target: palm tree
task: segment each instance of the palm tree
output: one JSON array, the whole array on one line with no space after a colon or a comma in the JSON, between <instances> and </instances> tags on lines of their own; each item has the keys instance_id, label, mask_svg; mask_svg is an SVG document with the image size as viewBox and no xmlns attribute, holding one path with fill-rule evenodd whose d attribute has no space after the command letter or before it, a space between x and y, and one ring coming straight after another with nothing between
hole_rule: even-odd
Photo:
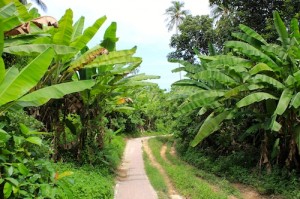
<instances>
[{"instance_id":1,"label":"palm tree","mask_svg":"<svg viewBox=\"0 0 300 199\"><path fill-rule=\"evenodd\" d=\"M175 25L176 33L177 35L178 33L178 26L182 23L184 19L189 13L189 11L187 10L183 10L184 4L184 2L177 1L172 1L171 4L173 5L166 9L165 15L167 15L168 16L166 20L168 23L167 22L168 31L174 30L173 29Z\"/></svg>"},{"instance_id":2,"label":"palm tree","mask_svg":"<svg viewBox=\"0 0 300 199\"><path fill-rule=\"evenodd\" d=\"M171 4L173 5L166 9L165 15L167 15L168 16L166 20L167 22L168 20L167 26L169 31L173 30L173 29L175 25L176 35L178 35L178 26L182 23L184 19L189 13L189 11L187 10L183 10L184 4L184 2L177 1L172 1ZM179 74L181 81L181 71ZM180 64L179 65L180 67Z\"/></svg>"},{"instance_id":3,"label":"palm tree","mask_svg":"<svg viewBox=\"0 0 300 199\"><path fill-rule=\"evenodd\" d=\"M34 0L35 3L44 11L48 10L47 9L47 7L45 3L41 0ZM27 0L19 0L21 3L25 5L29 3L28 2Z\"/></svg>"}]
</instances>

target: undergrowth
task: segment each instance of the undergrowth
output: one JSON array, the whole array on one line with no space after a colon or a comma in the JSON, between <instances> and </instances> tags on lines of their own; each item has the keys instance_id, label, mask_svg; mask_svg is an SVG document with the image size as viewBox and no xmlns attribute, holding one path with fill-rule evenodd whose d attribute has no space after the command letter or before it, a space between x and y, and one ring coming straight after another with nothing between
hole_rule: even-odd
<instances>
[{"instance_id":1,"label":"undergrowth","mask_svg":"<svg viewBox=\"0 0 300 199\"><path fill-rule=\"evenodd\" d=\"M228 179L232 182L236 182L245 184L250 185L256 188L261 194L272 195L280 195L284 197L289 199L300 198L300 193L299 189L300 185L300 179L299 175L295 172L290 172L286 170L277 167L273 167L271 173L268 173L264 170L260 170L255 166L249 164L249 161L254 158L243 151L237 151L230 154L226 156L225 155L221 156L210 151L209 152L195 148L191 148L191 147L186 150L182 150L179 143L178 150L182 159L191 164L203 170L207 173L213 173L218 176Z\"/></svg>"},{"instance_id":2,"label":"undergrowth","mask_svg":"<svg viewBox=\"0 0 300 199\"><path fill-rule=\"evenodd\" d=\"M110 139L109 143L102 151L101 158L103 158L102 164L96 165L92 165L88 164L80 165L74 163L74 161L66 162L55 163L54 166L57 172L57 173L70 172L74 173L71 176L65 177L63 189L59 190L64 197L62 198L70 198L68 199L76 198L93 199L97 198L106 199L112 199L114 195L115 173L116 167L120 164L122 156L125 146L125 142L123 138L119 136L115 136Z\"/></svg>"},{"instance_id":3,"label":"undergrowth","mask_svg":"<svg viewBox=\"0 0 300 199\"><path fill-rule=\"evenodd\" d=\"M166 162L160 155L160 150L163 145L168 139L166 136L162 138L150 139L149 141L149 145L154 155L157 160L163 167L166 171L174 184L175 188L184 196L192 199L201 199L201 198L205 199L209 198L212 199L217 199L226 198L230 195L227 192L222 190L214 191L212 186L204 180L197 176L198 171L196 168L189 166L182 161L173 159L174 164Z\"/></svg>"},{"instance_id":4,"label":"undergrowth","mask_svg":"<svg viewBox=\"0 0 300 199\"><path fill-rule=\"evenodd\" d=\"M158 195L159 199L168 199L168 193L167 187L163 178L159 171L152 165L150 160L145 152L143 152L143 159L145 164L145 168L146 172L151 184L156 191Z\"/></svg>"}]
</instances>

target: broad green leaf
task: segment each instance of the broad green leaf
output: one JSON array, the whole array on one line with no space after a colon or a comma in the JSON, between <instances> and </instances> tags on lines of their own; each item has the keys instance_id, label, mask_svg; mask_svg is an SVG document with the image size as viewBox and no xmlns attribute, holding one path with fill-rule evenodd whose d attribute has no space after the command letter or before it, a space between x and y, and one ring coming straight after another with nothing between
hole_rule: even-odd
<instances>
[{"instance_id":1,"label":"broad green leaf","mask_svg":"<svg viewBox=\"0 0 300 199\"><path fill-rule=\"evenodd\" d=\"M194 147L198 144L204 139L219 129L221 126L220 124L226 119L228 118L231 112L229 111L223 111L223 112L214 117L213 118L213 113L207 117L205 121L204 121L197 134L191 143L191 146Z\"/></svg>"},{"instance_id":2,"label":"broad green leaf","mask_svg":"<svg viewBox=\"0 0 300 199\"><path fill-rule=\"evenodd\" d=\"M3 27L2 27L4 31L4 32L9 31L14 28L20 25L21 23L18 17L17 16L13 16L8 18L3 19Z\"/></svg>"},{"instance_id":3,"label":"broad green leaf","mask_svg":"<svg viewBox=\"0 0 300 199\"><path fill-rule=\"evenodd\" d=\"M35 144L41 146L42 144L42 139L38 137L30 137L26 138L26 141L31 142L29 143Z\"/></svg>"},{"instance_id":4,"label":"broad green leaf","mask_svg":"<svg viewBox=\"0 0 300 199\"><path fill-rule=\"evenodd\" d=\"M85 18L82 15L74 25L73 28L73 32L71 38L71 42L72 42L76 39L81 35L82 35L82 30L83 32Z\"/></svg>"},{"instance_id":5,"label":"broad green leaf","mask_svg":"<svg viewBox=\"0 0 300 199\"><path fill-rule=\"evenodd\" d=\"M179 67L174 69L170 72L174 73L177 72L185 71L185 67Z\"/></svg>"},{"instance_id":6,"label":"broad green leaf","mask_svg":"<svg viewBox=\"0 0 300 199\"><path fill-rule=\"evenodd\" d=\"M28 134L30 130L28 130L30 129L23 124L21 123L19 124L21 132L26 135Z\"/></svg>"},{"instance_id":7,"label":"broad green leaf","mask_svg":"<svg viewBox=\"0 0 300 199\"><path fill-rule=\"evenodd\" d=\"M47 49L52 47L57 55L62 55L75 54L79 51L76 48L68 46L63 45L47 44L29 44L27 45L21 45L5 47L4 50L4 52L12 54L21 55L25 55L30 56L35 55L41 53Z\"/></svg>"},{"instance_id":8,"label":"broad green leaf","mask_svg":"<svg viewBox=\"0 0 300 199\"><path fill-rule=\"evenodd\" d=\"M83 90L88 89L95 85L95 84L94 80L81 80L83 81L68 82L55 85L43 88L28 94L21 98L17 101L17 104L23 107L34 106L40 106L44 104L50 100L51 99L57 99L61 98L65 95L72 93L83 91Z\"/></svg>"},{"instance_id":9,"label":"broad green leaf","mask_svg":"<svg viewBox=\"0 0 300 199\"><path fill-rule=\"evenodd\" d=\"M106 16L99 18L91 27L87 28L81 36L77 37L78 38L69 45L72 47L74 47L80 50L86 46L88 42L92 39L102 25L106 20Z\"/></svg>"},{"instance_id":10,"label":"broad green leaf","mask_svg":"<svg viewBox=\"0 0 300 199\"><path fill-rule=\"evenodd\" d=\"M201 88L206 90L210 90L210 88L205 83L201 82L191 79L184 79L180 80L176 82L175 82L171 85L180 86L191 86Z\"/></svg>"},{"instance_id":11,"label":"broad green leaf","mask_svg":"<svg viewBox=\"0 0 300 199\"><path fill-rule=\"evenodd\" d=\"M202 99L215 97L219 97L224 96L224 91L214 90L202 90L194 94L189 98L192 102L192 100Z\"/></svg>"},{"instance_id":12,"label":"broad green leaf","mask_svg":"<svg viewBox=\"0 0 300 199\"><path fill-rule=\"evenodd\" d=\"M145 80L158 79L161 77L159 76L151 75L147 75L143 73L141 74L140 74L129 76L119 81L118 83L126 82L131 81L141 81Z\"/></svg>"},{"instance_id":13,"label":"broad green leaf","mask_svg":"<svg viewBox=\"0 0 300 199\"><path fill-rule=\"evenodd\" d=\"M11 3L11 0L0 0L0 7L4 7L6 5Z\"/></svg>"},{"instance_id":14,"label":"broad green leaf","mask_svg":"<svg viewBox=\"0 0 300 199\"><path fill-rule=\"evenodd\" d=\"M299 23L297 19L295 18L294 17L291 21L291 28L290 26L292 33L292 37L295 37L298 41L299 43L300 41L300 36L299 27Z\"/></svg>"},{"instance_id":15,"label":"broad green leaf","mask_svg":"<svg viewBox=\"0 0 300 199\"><path fill-rule=\"evenodd\" d=\"M29 171L27 167L22 163L18 163L18 169L21 174L27 176L29 173Z\"/></svg>"},{"instance_id":16,"label":"broad green leaf","mask_svg":"<svg viewBox=\"0 0 300 199\"><path fill-rule=\"evenodd\" d=\"M273 14L275 29L276 27L277 32L279 35L283 45L285 48L289 43L289 39L287 29L278 12L279 11L274 11Z\"/></svg>"},{"instance_id":17,"label":"broad green leaf","mask_svg":"<svg viewBox=\"0 0 300 199\"><path fill-rule=\"evenodd\" d=\"M0 9L0 18L5 19L10 17L13 16L16 11L16 7L14 3L9 3L11 4L6 4L5 6L1 6Z\"/></svg>"},{"instance_id":18,"label":"broad green leaf","mask_svg":"<svg viewBox=\"0 0 300 199\"><path fill-rule=\"evenodd\" d=\"M239 33L241 32L235 33L236 32L232 33L232 36L238 39L250 44L255 47L258 47L259 48L261 44L262 43L257 40L244 33Z\"/></svg>"},{"instance_id":19,"label":"broad green leaf","mask_svg":"<svg viewBox=\"0 0 300 199\"><path fill-rule=\"evenodd\" d=\"M266 64L264 63L259 63L253 67L253 68L248 72L252 75L259 73L263 71L273 71L271 72L275 71Z\"/></svg>"},{"instance_id":20,"label":"broad green leaf","mask_svg":"<svg viewBox=\"0 0 300 199\"><path fill-rule=\"evenodd\" d=\"M10 166L7 170L8 176L11 176L12 175L14 170L13 166Z\"/></svg>"},{"instance_id":21,"label":"broad green leaf","mask_svg":"<svg viewBox=\"0 0 300 199\"><path fill-rule=\"evenodd\" d=\"M8 80L9 84L1 84L0 87L0 106L17 99L25 94L38 83L43 76L47 70L52 60L54 54L52 49L48 49L43 53L41 54L37 57L30 63L24 68L20 72L19 74L15 76L10 80ZM10 76L8 75L7 75L4 81Z\"/></svg>"},{"instance_id":22,"label":"broad green leaf","mask_svg":"<svg viewBox=\"0 0 300 199\"><path fill-rule=\"evenodd\" d=\"M0 129L0 143L6 143L11 137L7 132L2 129Z\"/></svg>"},{"instance_id":23,"label":"broad green leaf","mask_svg":"<svg viewBox=\"0 0 300 199\"><path fill-rule=\"evenodd\" d=\"M34 18L33 17L33 16L30 15L27 8L22 3L21 4L19 0L14 0L14 3L18 12L18 17L24 22L26 22Z\"/></svg>"},{"instance_id":24,"label":"broad green leaf","mask_svg":"<svg viewBox=\"0 0 300 199\"><path fill-rule=\"evenodd\" d=\"M236 87L231 89L224 93L224 97L229 98L230 98L239 94L240 92L248 90L248 87L245 85L240 85Z\"/></svg>"},{"instance_id":25,"label":"broad green leaf","mask_svg":"<svg viewBox=\"0 0 300 199\"><path fill-rule=\"evenodd\" d=\"M242 24L240 24L239 27L241 30L254 39L258 40L259 41L263 44L267 45L268 44L263 37L254 30L247 26Z\"/></svg>"},{"instance_id":26,"label":"broad green leaf","mask_svg":"<svg viewBox=\"0 0 300 199\"><path fill-rule=\"evenodd\" d=\"M272 85L277 88L280 89L282 89L286 87L280 82L273 78L266 75L258 74L254 76L251 80L255 83L266 83Z\"/></svg>"},{"instance_id":27,"label":"broad green leaf","mask_svg":"<svg viewBox=\"0 0 300 199\"><path fill-rule=\"evenodd\" d=\"M4 185L3 191L4 197L5 199L10 197L10 196L12 192L12 185L8 182L7 181Z\"/></svg>"},{"instance_id":28,"label":"broad green leaf","mask_svg":"<svg viewBox=\"0 0 300 199\"><path fill-rule=\"evenodd\" d=\"M276 109L274 113L274 114L281 115L284 113L288 106L290 101L291 101L291 99L293 95L293 91L287 88L288 89L284 89L284 91L282 93L280 98Z\"/></svg>"},{"instance_id":29,"label":"broad green leaf","mask_svg":"<svg viewBox=\"0 0 300 199\"><path fill-rule=\"evenodd\" d=\"M73 20L73 13L71 9L67 9L64 16L63 16L59 22L59 26L56 33L53 36L53 42L54 44L63 45L68 45L70 44L73 31L73 26L72 28Z\"/></svg>"},{"instance_id":30,"label":"broad green leaf","mask_svg":"<svg viewBox=\"0 0 300 199\"><path fill-rule=\"evenodd\" d=\"M279 132L282 126L281 124L276 121L276 115L273 115L271 119L270 128L272 131Z\"/></svg>"},{"instance_id":31,"label":"broad green leaf","mask_svg":"<svg viewBox=\"0 0 300 199\"><path fill-rule=\"evenodd\" d=\"M293 98L291 101L291 106L292 106L296 109L298 109L300 105L300 92L298 92Z\"/></svg>"},{"instance_id":32,"label":"broad green leaf","mask_svg":"<svg viewBox=\"0 0 300 199\"><path fill-rule=\"evenodd\" d=\"M9 85L14 81L14 77L16 77L19 73L18 69L15 67L14 66L10 67L6 72L5 75L4 79L5 77L5 81L1 81L3 82L0 84L0 89L3 89Z\"/></svg>"},{"instance_id":33,"label":"broad green leaf","mask_svg":"<svg viewBox=\"0 0 300 199\"><path fill-rule=\"evenodd\" d=\"M218 71L214 71L206 70L207 71L202 71L192 76L195 78L201 80L212 81L216 81L218 82L227 85L225 84L234 85L238 83L236 82L235 81L235 80L228 76Z\"/></svg>"},{"instance_id":34,"label":"broad green leaf","mask_svg":"<svg viewBox=\"0 0 300 199\"><path fill-rule=\"evenodd\" d=\"M246 106L250 105L254 103L269 99L277 99L277 98L270 94L262 92L256 92L258 93L253 93L245 97L239 101L236 105L236 106L240 108Z\"/></svg>"},{"instance_id":35,"label":"broad green leaf","mask_svg":"<svg viewBox=\"0 0 300 199\"><path fill-rule=\"evenodd\" d=\"M4 62L1 56L0 59L0 86L3 80L4 80L5 74L5 67Z\"/></svg>"},{"instance_id":36,"label":"broad green leaf","mask_svg":"<svg viewBox=\"0 0 300 199\"><path fill-rule=\"evenodd\" d=\"M206 107L203 107L199 110L198 115L200 116L204 114L208 111Z\"/></svg>"},{"instance_id":37,"label":"broad green leaf","mask_svg":"<svg viewBox=\"0 0 300 199\"><path fill-rule=\"evenodd\" d=\"M178 108L179 110L176 114L176 116L180 116L182 114L189 113L194 110L198 108L203 107L216 108L221 106L221 105L218 101L214 100L217 98L215 97L206 97L208 98L204 98L196 99L192 101L188 101L184 103Z\"/></svg>"},{"instance_id":38,"label":"broad green leaf","mask_svg":"<svg viewBox=\"0 0 300 199\"><path fill-rule=\"evenodd\" d=\"M97 58L90 64L86 65L85 68L101 67L103 66L110 65L121 64L136 63L138 67L138 65L142 62L142 59L138 57L120 56L122 57L112 57L114 56L113 53L108 54L110 55L104 55ZM116 51L114 52L118 52L120 51ZM130 71L132 71L131 69Z\"/></svg>"},{"instance_id":39,"label":"broad green leaf","mask_svg":"<svg viewBox=\"0 0 300 199\"><path fill-rule=\"evenodd\" d=\"M0 19L0 55L2 55L4 44L4 37L3 22L1 18ZM1 77L1 65L0 67L0 79Z\"/></svg>"},{"instance_id":40,"label":"broad green leaf","mask_svg":"<svg viewBox=\"0 0 300 199\"><path fill-rule=\"evenodd\" d=\"M233 56L227 55L218 55L220 56L215 56L216 59L215 60L208 63L207 66L211 67L212 68L222 68L219 66L233 66L237 67L242 66L247 68L252 66L252 64L249 60Z\"/></svg>"},{"instance_id":41,"label":"broad green leaf","mask_svg":"<svg viewBox=\"0 0 300 199\"><path fill-rule=\"evenodd\" d=\"M263 62L267 64L274 70L280 70L279 66L267 55L263 53L263 52L256 48L251 45L244 42L238 41L227 41L224 45L228 48L238 49L241 53L250 58Z\"/></svg>"},{"instance_id":42,"label":"broad green leaf","mask_svg":"<svg viewBox=\"0 0 300 199\"><path fill-rule=\"evenodd\" d=\"M291 75L289 75L287 79L286 79L284 83L289 87L292 87L296 82L297 84L297 80Z\"/></svg>"},{"instance_id":43,"label":"broad green leaf","mask_svg":"<svg viewBox=\"0 0 300 199\"><path fill-rule=\"evenodd\" d=\"M13 178L5 178L5 180L10 182L11 183L13 184L11 185L18 186L19 186L19 184L18 180L17 180Z\"/></svg>"},{"instance_id":44,"label":"broad green leaf","mask_svg":"<svg viewBox=\"0 0 300 199\"><path fill-rule=\"evenodd\" d=\"M117 27L117 23L116 22L112 22L111 24L106 30L104 34L104 37L102 43L100 45L106 48L109 52L114 51L115 51L116 47L116 43L118 40L118 38L116 36Z\"/></svg>"},{"instance_id":45,"label":"broad green leaf","mask_svg":"<svg viewBox=\"0 0 300 199\"><path fill-rule=\"evenodd\" d=\"M262 46L263 51L271 55L276 58L277 58L277 61L282 62L284 62L286 60L287 56L287 52L282 46L275 44L270 44L266 46Z\"/></svg>"}]
</instances>

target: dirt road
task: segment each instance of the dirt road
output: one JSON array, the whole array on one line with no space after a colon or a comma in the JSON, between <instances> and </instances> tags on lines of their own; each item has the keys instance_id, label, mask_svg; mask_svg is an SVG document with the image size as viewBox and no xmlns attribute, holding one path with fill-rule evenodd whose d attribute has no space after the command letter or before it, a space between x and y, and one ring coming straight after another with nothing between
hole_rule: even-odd
<instances>
[{"instance_id":1,"label":"dirt road","mask_svg":"<svg viewBox=\"0 0 300 199\"><path fill-rule=\"evenodd\" d=\"M143 153L142 148L142 141L149 138L137 138L128 140L124 153L124 157L122 165L119 170L120 176L116 185L115 190L115 199L158 199L157 195L155 191L151 185L147 176L144 168L144 164L142 154Z\"/></svg>"}]
</instances>

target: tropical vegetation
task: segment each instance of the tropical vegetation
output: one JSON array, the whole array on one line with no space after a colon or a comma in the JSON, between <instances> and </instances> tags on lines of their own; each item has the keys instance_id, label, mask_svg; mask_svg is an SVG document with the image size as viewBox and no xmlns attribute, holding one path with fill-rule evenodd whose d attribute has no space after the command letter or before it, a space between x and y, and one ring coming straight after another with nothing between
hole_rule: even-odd
<instances>
[{"instance_id":1,"label":"tropical vegetation","mask_svg":"<svg viewBox=\"0 0 300 199\"><path fill-rule=\"evenodd\" d=\"M234 182L238 181L255 187L263 194L278 194L288 198L299 198L300 142L299 108L300 104L300 51L299 6L290 1L268 1L265 7L257 6L260 1L210 1L212 16L193 16L184 8L184 2L174 1L165 12L168 30L177 29L170 39L170 46L176 50L165 58L180 65L172 72L183 72L185 78L173 83L171 91L167 92L149 80L156 79L160 76L137 73L143 58L135 56L137 48L117 49L117 22L112 22L103 32L103 36L96 45L90 43L106 20L106 16L99 17L93 24L86 28L84 16L73 22L73 11L69 8L59 20L51 16L43 16L26 1L10 0L0 0L0 198L113 198L113 190L115 171L121 160L125 144L124 137L164 134L173 134L172 138L155 139L150 141L155 157L168 173L174 184L181 192L194 197L225 198L232 194L238 196L234 189L226 188L220 193L211 193L211 187L198 176L222 187L207 171ZM152 168L149 160L145 154L147 172L154 177L153 183L166 195L165 185L157 170ZM168 160L161 158L159 150L164 144L169 148L175 144L179 156L167 155ZM46 9L44 1L34 1ZM194 165L190 167L182 159Z\"/></svg>"},{"instance_id":2,"label":"tropical vegetation","mask_svg":"<svg viewBox=\"0 0 300 199\"><path fill-rule=\"evenodd\" d=\"M277 35L277 40L266 38L248 26L243 24L239 25L240 32L232 32L232 40L225 42L222 51L215 43L207 44L207 53L201 52L195 43L193 50L199 61L191 61L184 57L180 60L170 60L181 63L182 67L177 68L173 72L186 71L186 79L175 82L172 86L181 88L181 92L177 92L177 100L182 102L178 109L176 134L181 143L180 150L187 160L193 163L202 164L189 158L197 151L200 159L207 157L217 161L223 160L223 156L232 158L230 164L221 168L221 171L234 169L241 170L246 167L247 169L256 168L258 173L266 171L267 176L279 171L279 175L284 176L288 182L298 184L299 180L295 180L295 173L299 173L300 144L299 139L299 97L298 79L299 69L299 19L293 18L286 26L278 11L273 11L273 22ZM268 189L270 193L282 193L284 190ZM299 197L299 193L295 192L288 197ZM218 23L223 21L219 19Z\"/></svg>"},{"instance_id":3,"label":"tropical vegetation","mask_svg":"<svg viewBox=\"0 0 300 199\"><path fill-rule=\"evenodd\" d=\"M84 28L84 16L73 23L73 11L69 8L59 21L50 16L40 16L37 9L25 6L18 1L8 1L2 0L0 4L0 41L0 52L2 56L0 60L0 112L1 118L0 122L1 154L0 169L1 167L0 198L62 198L78 196L75 192L67 191L71 185L68 176L73 175L72 171L58 171L52 161L70 161L76 164L90 164L100 168L108 168L109 176L113 177L113 170L119 163L124 146L116 143L116 134L123 130L118 123L119 114L129 113L135 110L131 105L133 101L129 98L129 93L138 88L142 87L150 89L154 84L143 81L159 77L142 74L129 74L141 64L142 59L134 56L136 49L116 50L117 39L116 34L117 25L114 21L105 31L102 42L91 48L87 45L106 20L105 16L98 18L92 26ZM111 183L106 188L110 194L104 197L112 197Z\"/></svg>"}]
</instances>

